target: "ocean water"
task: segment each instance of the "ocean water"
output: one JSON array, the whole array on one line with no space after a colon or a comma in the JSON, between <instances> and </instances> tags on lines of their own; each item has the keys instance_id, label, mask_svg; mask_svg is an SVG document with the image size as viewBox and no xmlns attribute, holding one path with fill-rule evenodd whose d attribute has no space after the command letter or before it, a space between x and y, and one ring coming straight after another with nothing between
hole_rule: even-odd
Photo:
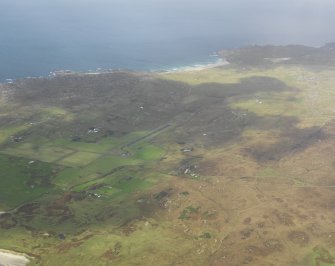
<instances>
[{"instance_id":1,"label":"ocean water","mask_svg":"<svg viewBox=\"0 0 335 266\"><path fill-rule=\"evenodd\" d=\"M134 0L0 0L0 81L31 76L47 76L51 71L60 70L88 71L98 69L124 69L149 71L156 70L165 70L193 65L213 63L218 59L212 54L222 49L254 44L303 44L317 46L335 40L335 15L335 2L328 0L285 0L279 1L255 0Z\"/></svg>"}]
</instances>

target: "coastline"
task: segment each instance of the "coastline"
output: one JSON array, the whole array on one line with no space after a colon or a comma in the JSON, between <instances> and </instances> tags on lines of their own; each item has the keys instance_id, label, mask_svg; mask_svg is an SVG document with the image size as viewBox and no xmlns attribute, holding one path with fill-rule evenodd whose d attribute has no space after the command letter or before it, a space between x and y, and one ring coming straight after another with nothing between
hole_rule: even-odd
<instances>
[{"instance_id":1,"label":"coastline","mask_svg":"<svg viewBox=\"0 0 335 266\"><path fill-rule=\"evenodd\" d=\"M230 63L226 60L222 58L219 58L216 62L205 64L197 64L189 66L184 66L163 71L152 71L155 72L171 73L182 72L199 71L207 69L229 65Z\"/></svg>"},{"instance_id":2,"label":"coastline","mask_svg":"<svg viewBox=\"0 0 335 266\"><path fill-rule=\"evenodd\" d=\"M180 72L199 71L207 69L229 65L230 63L226 60L222 58L218 58L216 62L207 63L201 64L203 63L187 65L173 68L162 69L141 71L139 70L121 69L117 69L103 70L103 69L93 72L79 72L67 70L62 70L53 72L53 77L64 75L71 75L75 74L82 75L94 75L107 74L117 72L121 72L142 73L173 73Z\"/></svg>"},{"instance_id":3,"label":"coastline","mask_svg":"<svg viewBox=\"0 0 335 266\"><path fill-rule=\"evenodd\" d=\"M29 256L25 254L12 251L8 250L0 249L0 265L8 266L11 265L19 266L23 266L27 265L30 261Z\"/></svg>"},{"instance_id":4,"label":"coastline","mask_svg":"<svg viewBox=\"0 0 335 266\"><path fill-rule=\"evenodd\" d=\"M229 65L229 62L223 58L219 57L216 62L204 63L199 63L193 64L177 67L173 67L164 69L144 70L118 69L101 69L99 68L95 71L88 71L62 70L58 70L50 72L48 76L25 77L14 79L8 79L0 81L0 85L8 84L9 85L14 83L19 80L32 79L51 79L58 76L75 75L93 75L108 74L118 72L144 73L171 73L182 72L199 71L212 68L224 66ZM217 55L214 57L218 57Z\"/></svg>"}]
</instances>

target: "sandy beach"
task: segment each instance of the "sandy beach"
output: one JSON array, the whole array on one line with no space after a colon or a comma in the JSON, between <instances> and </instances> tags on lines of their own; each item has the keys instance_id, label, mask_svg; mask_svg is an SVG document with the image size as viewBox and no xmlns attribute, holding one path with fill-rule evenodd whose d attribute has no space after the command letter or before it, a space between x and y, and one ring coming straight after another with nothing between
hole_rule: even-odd
<instances>
[{"instance_id":1,"label":"sandy beach","mask_svg":"<svg viewBox=\"0 0 335 266\"><path fill-rule=\"evenodd\" d=\"M25 256L21 254L5 250L1 250L0 248L0 265L3 266L25 266L29 261L29 259Z\"/></svg>"},{"instance_id":2,"label":"sandy beach","mask_svg":"<svg viewBox=\"0 0 335 266\"><path fill-rule=\"evenodd\" d=\"M167 73L183 72L188 71L199 71L201 70L213 68L222 66L229 65L229 62L223 59L218 59L217 62L213 63L206 64L202 64L190 66L180 67L181 68L176 68L169 70L163 72Z\"/></svg>"}]
</instances>

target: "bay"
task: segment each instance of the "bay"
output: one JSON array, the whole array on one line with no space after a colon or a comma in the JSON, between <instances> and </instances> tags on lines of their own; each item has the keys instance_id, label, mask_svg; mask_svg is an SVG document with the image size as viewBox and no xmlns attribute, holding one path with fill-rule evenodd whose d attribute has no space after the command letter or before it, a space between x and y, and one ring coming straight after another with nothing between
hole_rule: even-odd
<instances>
[{"instance_id":1,"label":"bay","mask_svg":"<svg viewBox=\"0 0 335 266\"><path fill-rule=\"evenodd\" d=\"M215 62L216 58L210 55L221 49L257 44L301 44L318 46L335 40L334 16L335 4L329 0L295 0L291 1L239 0L209 0L205 1L193 0L141 0L66 0L0 0L0 81L31 76L47 76L51 71L60 70L88 71L99 68L108 69L125 69L145 71L172 69L197 64L206 64Z\"/></svg>"}]
</instances>

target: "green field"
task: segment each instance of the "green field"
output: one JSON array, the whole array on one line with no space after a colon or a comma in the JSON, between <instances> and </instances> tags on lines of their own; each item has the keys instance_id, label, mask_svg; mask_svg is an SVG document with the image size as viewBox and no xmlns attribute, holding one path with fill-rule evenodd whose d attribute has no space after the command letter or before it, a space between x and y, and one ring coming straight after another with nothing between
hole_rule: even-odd
<instances>
[{"instance_id":1,"label":"green field","mask_svg":"<svg viewBox=\"0 0 335 266\"><path fill-rule=\"evenodd\" d=\"M26 202L32 201L45 193L49 192L54 189L49 179L53 175L53 166L46 163L38 162L30 163L31 161L14 157L9 157L1 155L0 158L0 166L1 170L0 175L0 204L2 209L8 209L16 207Z\"/></svg>"},{"instance_id":2,"label":"green field","mask_svg":"<svg viewBox=\"0 0 335 266\"><path fill-rule=\"evenodd\" d=\"M146 74L122 72L97 75L66 75L47 80L23 80L25 91L14 91L12 98L2 102L0 112L0 248L28 254L31 260L30 265L72 265L181 265L192 266L213 265L289 265L324 266L335 265L334 201L335 137L335 68L294 64L250 65L246 67L233 64L229 66L197 71Z\"/></svg>"}]
</instances>

